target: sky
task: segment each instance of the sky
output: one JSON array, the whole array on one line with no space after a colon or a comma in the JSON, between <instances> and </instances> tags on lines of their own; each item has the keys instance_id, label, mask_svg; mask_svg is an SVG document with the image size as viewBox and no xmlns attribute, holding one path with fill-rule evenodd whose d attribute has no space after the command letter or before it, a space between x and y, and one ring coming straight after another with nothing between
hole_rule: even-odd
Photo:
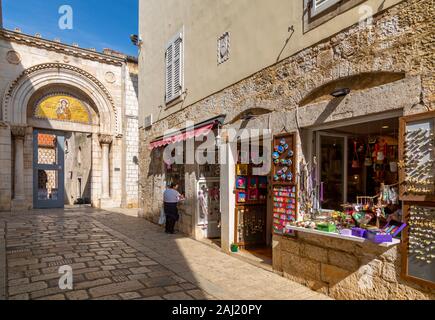
<instances>
[{"instance_id":1,"label":"sky","mask_svg":"<svg viewBox=\"0 0 435 320\"><path fill-rule=\"evenodd\" d=\"M17 26L26 34L34 35L39 32L43 38L51 40L59 37L62 43L69 44L77 43L82 48L95 48L101 52L105 47L137 57L137 49L131 42L129 36L138 33L138 0L3 0L3 28L14 30ZM69 5L72 10L72 29L65 29L64 26L70 28L69 20L65 20L69 11L63 11L61 15L58 10L64 5ZM62 22L63 30L59 25L60 20Z\"/></svg>"}]
</instances>

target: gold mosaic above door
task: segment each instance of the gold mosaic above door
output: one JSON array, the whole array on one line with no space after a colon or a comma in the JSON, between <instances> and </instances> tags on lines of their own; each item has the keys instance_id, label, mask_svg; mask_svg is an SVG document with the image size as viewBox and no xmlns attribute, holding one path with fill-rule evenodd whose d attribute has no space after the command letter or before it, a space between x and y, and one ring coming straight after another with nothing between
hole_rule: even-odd
<instances>
[{"instance_id":1,"label":"gold mosaic above door","mask_svg":"<svg viewBox=\"0 0 435 320\"><path fill-rule=\"evenodd\" d=\"M40 100L37 105L34 112L34 117L38 119L42 119L62 121L81 123L86 124L90 124L91 120L90 113L87 107L81 101L74 97L66 95L60 94L48 96Z\"/></svg>"}]
</instances>

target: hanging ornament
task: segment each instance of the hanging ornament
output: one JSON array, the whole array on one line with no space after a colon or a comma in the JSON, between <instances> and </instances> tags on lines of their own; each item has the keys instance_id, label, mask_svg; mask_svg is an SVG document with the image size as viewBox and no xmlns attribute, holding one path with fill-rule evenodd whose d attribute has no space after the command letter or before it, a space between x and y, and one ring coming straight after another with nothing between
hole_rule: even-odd
<instances>
[{"instance_id":1,"label":"hanging ornament","mask_svg":"<svg viewBox=\"0 0 435 320\"><path fill-rule=\"evenodd\" d=\"M357 142L355 139L354 144L354 151L352 163L352 168L357 169L355 168L360 168L360 164L359 159L357 147Z\"/></svg>"},{"instance_id":2,"label":"hanging ornament","mask_svg":"<svg viewBox=\"0 0 435 320\"><path fill-rule=\"evenodd\" d=\"M364 165L367 167L370 167L373 163L371 154L370 145L371 144L367 144L367 149L365 159Z\"/></svg>"}]
</instances>

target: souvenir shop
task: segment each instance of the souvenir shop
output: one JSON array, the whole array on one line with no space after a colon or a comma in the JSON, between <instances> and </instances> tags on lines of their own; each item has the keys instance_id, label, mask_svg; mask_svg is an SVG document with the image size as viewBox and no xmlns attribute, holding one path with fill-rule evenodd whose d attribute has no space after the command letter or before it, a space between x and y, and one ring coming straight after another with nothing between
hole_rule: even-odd
<instances>
[{"instance_id":1,"label":"souvenir shop","mask_svg":"<svg viewBox=\"0 0 435 320\"><path fill-rule=\"evenodd\" d=\"M275 151L273 155L273 224L274 234L294 241L294 247L309 240L310 246L315 244L320 255L323 249L328 257L331 249L342 261L353 258L340 251L350 247L352 243L360 243L359 252L351 251L358 261L364 261L364 250L377 251L370 244L378 246L379 256L391 248L401 250L398 256L402 261L400 270L401 278L430 288L434 288L435 276L434 260L435 204L435 111L412 116L390 118L386 115L371 117L370 121L358 120L308 129L301 134L302 150L307 156L296 165L287 160L297 156L287 146L298 135L276 136L274 143ZM331 284L341 281L325 275L320 278L313 274L306 277ZM299 250L300 259L317 259ZM318 241L323 237L333 238L343 243ZM332 268L319 258L325 271ZM356 265L346 271L358 270ZM281 264L273 267L280 269L285 268ZM292 271L297 276L297 268ZM296 177L293 183L291 177Z\"/></svg>"}]
</instances>

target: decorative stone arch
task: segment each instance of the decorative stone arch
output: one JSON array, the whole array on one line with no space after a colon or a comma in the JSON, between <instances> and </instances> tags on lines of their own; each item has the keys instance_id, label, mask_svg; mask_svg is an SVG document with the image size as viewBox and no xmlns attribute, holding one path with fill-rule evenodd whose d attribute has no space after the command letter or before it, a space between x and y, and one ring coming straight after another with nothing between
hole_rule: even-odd
<instances>
[{"instance_id":1,"label":"decorative stone arch","mask_svg":"<svg viewBox=\"0 0 435 320\"><path fill-rule=\"evenodd\" d=\"M307 87L303 88L299 88L300 95L298 100L294 100L299 106L303 106L317 102L320 100L325 100L325 96L331 98L331 93L338 89L347 88L353 91L359 90L359 91L383 85L404 79L406 75L404 72L396 72L378 71L376 72L367 72L341 77L337 77L333 79L326 79L320 78L318 82L309 89Z\"/></svg>"},{"instance_id":2,"label":"decorative stone arch","mask_svg":"<svg viewBox=\"0 0 435 320\"><path fill-rule=\"evenodd\" d=\"M52 85L60 85L73 86L87 95L94 103L98 111L100 119L100 134L113 135L119 136L122 132L122 124L119 118L119 112L110 93L98 79L89 73L77 67L71 65L59 63L47 63L34 66L25 70L18 78L11 83L5 92L3 99L3 120L14 124L27 124L27 108L29 101L32 97L39 89Z\"/></svg>"}]
</instances>

